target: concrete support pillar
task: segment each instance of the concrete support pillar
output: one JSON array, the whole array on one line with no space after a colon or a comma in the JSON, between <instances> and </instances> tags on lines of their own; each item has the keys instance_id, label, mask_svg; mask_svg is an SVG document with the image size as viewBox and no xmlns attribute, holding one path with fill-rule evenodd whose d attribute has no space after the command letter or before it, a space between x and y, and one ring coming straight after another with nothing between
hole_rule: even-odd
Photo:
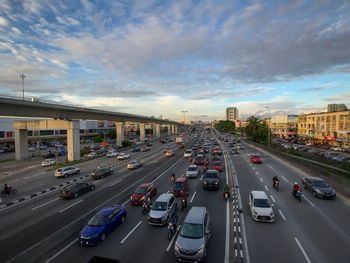
<instances>
[{"instance_id":1,"label":"concrete support pillar","mask_svg":"<svg viewBox=\"0 0 350 263\"><path fill-rule=\"evenodd\" d=\"M16 160L23 160L27 158L28 158L28 134L27 129L15 129L15 156Z\"/></svg>"},{"instance_id":2,"label":"concrete support pillar","mask_svg":"<svg viewBox=\"0 0 350 263\"><path fill-rule=\"evenodd\" d=\"M68 161L71 161L80 160L80 121L78 120L71 120L73 121L68 121L67 136L67 157Z\"/></svg>"},{"instance_id":3,"label":"concrete support pillar","mask_svg":"<svg viewBox=\"0 0 350 263\"><path fill-rule=\"evenodd\" d=\"M143 141L141 142L145 141L145 123L139 123L140 133L140 141Z\"/></svg>"},{"instance_id":4,"label":"concrete support pillar","mask_svg":"<svg viewBox=\"0 0 350 263\"><path fill-rule=\"evenodd\" d=\"M174 125L174 133L177 134L177 127L178 126Z\"/></svg>"},{"instance_id":5,"label":"concrete support pillar","mask_svg":"<svg viewBox=\"0 0 350 263\"><path fill-rule=\"evenodd\" d=\"M160 138L160 125L161 124L157 123L155 125L155 134L156 138Z\"/></svg>"},{"instance_id":6,"label":"concrete support pillar","mask_svg":"<svg viewBox=\"0 0 350 263\"><path fill-rule=\"evenodd\" d=\"M167 125L167 134L170 135L172 134L171 127L171 125Z\"/></svg>"},{"instance_id":7,"label":"concrete support pillar","mask_svg":"<svg viewBox=\"0 0 350 263\"><path fill-rule=\"evenodd\" d=\"M116 138L117 146L122 146L122 142L124 139L124 123L122 122L117 122L115 123L116 125Z\"/></svg>"}]
</instances>

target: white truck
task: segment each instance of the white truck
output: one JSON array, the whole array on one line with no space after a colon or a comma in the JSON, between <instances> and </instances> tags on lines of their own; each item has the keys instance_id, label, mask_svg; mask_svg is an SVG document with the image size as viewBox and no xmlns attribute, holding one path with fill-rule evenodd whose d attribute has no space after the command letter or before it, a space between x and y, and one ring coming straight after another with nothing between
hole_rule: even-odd
<instances>
[{"instance_id":1,"label":"white truck","mask_svg":"<svg viewBox=\"0 0 350 263\"><path fill-rule=\"evenodd\" d=\"M176 136L176 143L179 144L183 143L184 139L183 141L183 136Z\"/></svg>"}]
</instances>

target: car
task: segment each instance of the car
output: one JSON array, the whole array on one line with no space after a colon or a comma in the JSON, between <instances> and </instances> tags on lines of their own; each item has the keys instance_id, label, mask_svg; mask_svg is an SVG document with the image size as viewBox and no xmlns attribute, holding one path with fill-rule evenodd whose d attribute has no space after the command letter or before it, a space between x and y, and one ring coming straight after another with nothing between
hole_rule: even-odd
<instances>
[{"instance_id":1,"label":"car","mask_svg":"<svg viewBox=\"0 0 350 263\"><path fill-rule=\"evenodd\" d=\"M152 145L151 141L150 143L149 141L146 145L147 147L151 147Z\"/></svg>"},{"instance_id":2,"label":"car","mask_svg":"<svg viewBox=\"0 0 350 263\"><path fill-rule=\"evenodd\" d=\"M148 147L141 147L140 151L143 152L151 151L150 150L150 148Z\"/></svg>"},{"instance_id":3,"label":"car","mask_svg":"<svg viewBox=\"0 0 350 263\"><path fill-rule=\"evenodd\" d=\"M317 177L306 177L302 179L302 187L312 192L313 196L318 198L331 199L335 199L336 197L336 193L332 187L321 178Z\"/></svg>"},{"instance_id":4,"label":"car","mask_svg":"<svg viewBox=\"0 0 350 263\"><path fill-rule=\"evenodd\" d=\"M154 183L143 183L137 188L131 196L130 198L131 204L135 206L142 205L147 194L150 198L151 198L155 196L157 193L157 188L152 184Z\"/></svg>"},{"instance_id":5,"label":"car","mask_svg":"<svg viewBox=\"0 0 350 263\"><path fill-rule=\"evenodd\" d=\"M218 171L214 170L207 170L204 176L203 177L203 189L214 189L218 190L220 186L220 181Z\"/></svg>"},{"instance_id":6,"label":"car","mask_svg":"<svg viewBox=\"0 0 350 263\"><path fill-rule=\"evenodd\" d=\"M205 207L195 207L195 206L190 209L185 218L183 222L180 230L174 245L174 250L176 258L180 261L199 262L204 261L207 255L207 245L209 240L211 236L211 222L210 218L209 213Z\"/></svg>"},{"instance_id":7,"label":"car","mask_svg":"<svg viewBox=\"0 0 350 263\"><path fill-rule=\"evenodd\" d=\"M203 155L202 154L198 154L194 159L193 164L198 165L207 165L208 163L208 159Z\"/></svg>"},{"instance_id":8,"label":"car","mask_svg":"<svg viewBox=\"0 0 350 263\"><path fill-rule=\"evenodd\" d=\"M118 160L122 160L129 159L130 158L130 154L124 153L119 153L117 157Z\"/></svg>"},{"instance_id":9,"label":"car","mask_svg":"<svg viewBox=\"0 0 350 263\"><path fill-rule=\"evenodd\" d=\"M109 150L106 155L106 157L113 157L118 156L118 154L117 150Z\"/></svg>"},{"instance_id":10,"label":"car","mask_svg":"<svg viewBox=\"0 0 350 263\"><path fill-rule=\"evenodd\" d=\"M42 164L42 167L47 167L53 165L57 164L56 163L56 160L54 159L46 159L42 162L41 166Z\"/></svg>"},{"instance_id":11,"label":"car","mask_svg":"<svg viewBox=\"0 0 350 263\"><path fill-rule=\"evenodd\" d=\"M241 150L244 149L243 145L240 143L237 144L237 149Z\"/></svg>"},{"instance_id":12,"label":"car","mask_svg":"<svg viewBox=\"0 0 350 263\"><path fill-rule=\"evenodd\" d=\"M216 155L221 155L222 153L221 149L219 148L221 147L214 147L212 151L213 154Z\"/></svg>"},{"instance_id":13,"label":"car","mask_svg":"<svg viewBox=\"0 0 350 263\"><path fill-rule=\"evenodd\" d=\"M257 221L268 222L274 222L274 212L269 200L265 192L263 191L251 191L249 195L249 205L253 220Z\"/></svg>"},{"instance_id":14,"label":"car","mask_svg":"<svg viewBox=\"0 0 350 263\"><path fill-rule=\"evenodd\" d=\"M239 153L240 152L236 149L233 149L231 152L233 153L231 154L238 155Z\"/></svg>"},{"instance_id":15,"label":"car","mask_svg":"<svg viewBox=\"0 0 350 263\"><path fill-rule=\"evenodd\" d=\"M133 147L132 150L132 152L140 152L140 148L138 147Z\"/></svg>"},{"instance_id":16,"label":"car","mask_svg":"<svg viewBox=\"0 0 350 263\"><path fill-rule=\"evenodd\" d=\"M165 139L160 139L159 142L163 144L167 143L167 140Z\"/></svg>"},{"instance_id":17,"label":"car","mask_svg":"<svg viewBox=\"0 0 350 263\"><path fill-rule=\"evenodd\" d=\"M139 161L135 160L131 161L131 162L127 164L127 169L131 170L134 169L141 168L143 165L143 163Z\"/></svg>"},{"instance_id":18,"label":"car","mask_svg":"<svg viewBox=\"0 0 350 263\"><path fill-rule=\"evenodd\" d=\"M177 211L177 205L174 194L168 193L163 193L158 197L152 205L151 209L148 216L148 223L151 225L155 225L162 226L168 223L169 220L172 214Z\"/></svg>"},{"instance_id":19,"label":"car","mask_svg":"<svg viewBox=\"0 0 350 263\"><path fill-rule=\"evenodd\" d=\"M219 171L217 172L221 172L223 171L223 167L220 160L218 161L214 161L212 165L212 169L215 170Z\"/></svg>"},{"instance_id":20,"label":"car","mask_svg":"<svg viewBox=\"0 0 350 263\"><path fill-rule=\"evenodd\" d=\"M95 188L95 186L96 185L83 182L79 182L81 183L77 183L70 185L66 186L62 189L60 193L60 197L64 199L69 199L76 198L81 195L90 191L93 191Z\"/></svg>"},{"instance_id":21,"label":"car","mask_svg":"<svg viewBox=\"0 0 350 263\"><path fill-rule=\"evenodd\" d=\"M78 168L67 166L69 167L65 167L56 169L55 173L55 177L67 177L74 174L80 174L80 168Z\"/></svg>"},{"instance_id":22,"label":"car","mask_svg":"<svg viewBox=\"0 0 350 263\"><path fill-rule=\"evenodd\" d=\"M186 173L186 177L189 178L197 178L199 175L199 167L196 165L191 165L187 168Z\"/></svg>"},{"instance_id":23,"label":"car","mask_svg":"<svg viewBox=\"0 0 350 263\"><path fill-rule=\"evenodd\" d=\"M94 246L99 244L105 240L106 236L112 232L116 227L120 225L126 221L127 212L125 206L121 205L114 205L116 206L106 207L102 209L92 217L79 233L79 241L82 246Z\"/></svg>"},{"instance_id":24,"label":"car","mask_svg":"<svg viewBox=\"0 0 350 263\"><path fill-rule=\"evenodd\" d=\"M50 151L47 153L42 155L43 158L47 159L51 158L55 158L57 156L55 154Z\"/></svg>"},{"instance_id":25,"label":"car","mask_svg":"<svg viewBox=\"0 0 350 263\"><path fill-rule=\"evenodd\" d=\"M36 146L32 145L33 146L29 146L28 151L36 151Z\"/></svg>"},{"instance_id":26,"label":"car","mask_svg":"<svg viewBox=\"0 0 350 263\"><path fill-rule=\"evenodd\" d=\"M171 150L167 150L165 153L166 158L167 157L171 157L175 155L174 153L175 152Z\"/></svg>"},{"instance_id":27,"label":"car","mask_svg":"<svg viewBox=\"0 0 350 263\"><path fill-rule=\"evenodd\" d=\"M113 170L111 168L107 167L105 168L101 168L97 169L91 173L90 172L90 177L93 179L103 179L105 177L113 174Z\"/></svg>"},{"instance_id":28,"label":"car","mask_svg":"<svg viewBox=\"0 0 350 263\"><path fill-rule=\"evenodd\" d=\"M186 149L184 153L184 156L182 157L186 158L190 158L192 155L192 149Z\"/></svg>"},{"instance_id":29,"label":"car","mask_svg":"<svg viewBox=\"0 0 350 263\"><path fill-rule=\"evenodd\" d=\"M88 158L92 158L98 155L97 154L97 153L93 151L93 152L88 153L87 156Z\"/></svg>"},{"instance_id":30,"label":"car","mask_svg":"<svg viewBox=\"0 0 350 263\"><path fill-rule=\"evenodd\" d=\"M250 157L250 162L254 164L260 164L262 163L262 159L259 155L255 154L251 154Z\"/></svg>"},{"instance_id":31,"label":"car","mask_svg":"<svg viewBox=\"0 0 350 263\"><path fill-rule=\"evenodd\" d=\"M186 197L190 194L188 194L189 190L189 185L188 181L186 177L181 177L176 179L174 185L171 190L170 192L174 194L175 197Z\"/></svg>"}]
</instances>

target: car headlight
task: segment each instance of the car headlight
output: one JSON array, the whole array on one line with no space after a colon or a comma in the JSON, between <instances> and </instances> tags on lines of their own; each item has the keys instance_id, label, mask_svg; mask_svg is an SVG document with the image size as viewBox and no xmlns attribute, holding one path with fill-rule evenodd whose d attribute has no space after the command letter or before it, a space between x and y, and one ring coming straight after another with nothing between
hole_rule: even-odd
<instances>
[{"instance_id":1,"label":"car headlight","mask_svg":"<svg viewBox=\"0 0 350 263\"><path fill-rule=\"evenodd\" d=\"M202 247L196 252L199 254L203 254L204 252L204 247Z\"/></svg>"},{"instance_id":2,"label":"car headlight","mask_svg":"<svg viewBox=\"0 0 350 263\"><path fill-rule=\"evenodd\" d=\"M205 181L202 183L207 184L207 182Z\"/></svg>"},{"instance_id":3,"label":"car headlight","mask_svg":"<svg viewBox=\"0 0 350 263\"><path fill-rule=\"evenodd\" d=\"M220 182L216 181L215 180L214 184L218 184Z\"/></svg>"},{"instance_id":4,"label":"car headlight","mask_svg":"<svg viewBox=\"0 0 350 263\"><path fill-rule=\"evenodd\" d=\"M133 201L132 195L130 198L131 201Z\"/></svg>"},{"instance_id":5,"label":"car headlight","mask_svg":"<svg viewBox=\"0 0 350 263\"><path fill-rule=\"evenodd\" d=\"M320 190L316 189L315 188L316 193L321 194L323 194Z\"/></svg>"}]
</instances>

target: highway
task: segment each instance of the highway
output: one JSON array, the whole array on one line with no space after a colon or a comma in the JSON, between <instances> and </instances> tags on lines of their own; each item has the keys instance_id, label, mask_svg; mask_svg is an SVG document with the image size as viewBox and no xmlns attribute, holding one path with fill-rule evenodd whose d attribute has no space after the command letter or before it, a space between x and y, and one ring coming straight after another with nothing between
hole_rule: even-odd
<instances>
[{"instance_id":1,"label":"highway","mask_svg":"<svg viewBox=\"0 0 350 263\"><path fill-rule=\"evenodd\" d=\"M91 181L97 186L95 190L72 200L60 200L57 189L0 210L0 262L72 262L86 262L95 255L113 258L125 262L177 262L174 253L174 240L167 240L167 228L150 226L147 222L147 216L142 216L141 207L132 207L129 202L129 196L138 185L144 182L154 182L158 190L157 196L171 189L170 174L174 170L177 176L183 175L190 162L182 157L182 150L178 150L175 143L161 144L157 142L148 153L131 153L144 163L145 167L132 171L126 170L126 162L104 157L92 160L76 165L81 168L81 174L64 179L54 178L52 171L36 172L27 173L27 179L19 179L21 194L27 194L80 177L90 182L90 178L83 177L98 166L113 166L114 174L101 180ZM315 199L311 193L304 191L301 204L290 193L293 182L302 180L303 172L271 155L244 143L244 149L237 155L232 155L227 143L219 141L224 154L220 157L224 164L224 170L220 173L221 187L219 191L203 190L201 178L190 180L189 206L204 206L208 209L212 223L212 235L208 245L208 262L347 262L350 257L350 225L348 224L350 216L350 202L340 196L335 200L325 200ZM109 235L103 243L95 247L81 247L77 239L78 232L84 225L100 208L115 204L125 204L127 209L127 220ZM251 190L264 190L274 205L275 223L253 222L248 205L248 197ZM225 202L222 196L222 189L227 180L234 193L229 202ZM249 154L259 152L263 159L263 164L249 164ZM281 179L280 191L276 192L271 186L273 175L278 175ZM176 149L176 156L166 158L161 149L169 146ZM178 212L180 226L189 207L183 212ZM186 143L190 148L196 140L201 140L202 134L195 138ZM208 132L207 137L217 136Z\"/></svg>"}]
</instances>

